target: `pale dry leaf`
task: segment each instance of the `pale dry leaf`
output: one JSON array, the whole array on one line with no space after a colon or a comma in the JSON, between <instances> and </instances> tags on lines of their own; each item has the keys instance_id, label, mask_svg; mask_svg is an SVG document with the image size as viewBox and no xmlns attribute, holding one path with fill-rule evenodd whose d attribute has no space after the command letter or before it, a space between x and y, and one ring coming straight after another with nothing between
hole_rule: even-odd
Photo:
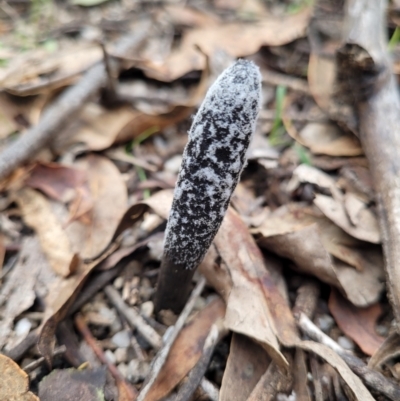
<instances>
[{"instance_id":1,"label":"pale dry leaf","mask_svg":"<svg viewBox=\"0 0 400 401\"><path fill-rule=\"evenodd\" d=\"M45 301L46 306L45 315L38 347L47 360L51 360L54 332L58 323L65 315L91 270L116 248L111 247L106 254L102 252L110 242L127 205L127 198L126 187L118 170L110 160L98 155L90 155L76 162L76 167L86 171L91 194L94 200L93 208L89 211L89 222L74 221L64 228L66 234L81 257L91 259L102 253L102 258L86 263L80 262L74 274L65 279L52 283ZM59 203L52 206L61 220L67 221L68 213L63 205Z\"/></svg>"},{"instance_id":2,"label":"pale dry leaf","mask_svg":"<svg viewBox=\"0 0 400 401\"><path fill-rule=\"evenodd\" d=\"M329 47L328 51L318 48L312 49L309 60L308 69L308 78L309 88L312 95L319 107L329 115L332 120L337 121L340 125L344 126L356 136L358 132L358 123L353 109L345 102L340 99L336 99L336 76L335 53L340 42L336 41L334 45ZM326 57L329 52L330 56Z\"/></svg>"},{"instance_id":3,"label":"pale dry leaf","mask_svg":"<svg viewBox=\"0 0 400 401\"><path fill-rule=\"evenodd\" d=\"M220 256L224 261L232 281L232 288L226 300L227 308L225 323L230 330L248 336L259 343L280 366L287 370L287 362L280 350L275 325L261 284L269 273L265 268L263 258L261 253L245 224L232 209L228 209L214 242ZM233 248L237 252L232 252Z\"/></svg>"},{"instance_id":4,"label":"pale dry leaf","mask_svg":"<svg viewBox=\"0 0 400 401\"><path fill-rule=\"evenodd\" d=\"M358 156L363 154L360 142L353 134L343 132L338 126L328 122L324 123L310 122L299 132L292 129L287 132L295 138L294 139L304 146L309 148L314 154L320 154L332 156ZM294 131L298 134L293 136Z\"/></svg>"},{"instance_id":5,"label":"pale dry leaf","mask_svg":"<svg viewBox=\"0 0 400 401\"><path fill-rule=\"evenodd\" d=\"M190 27L207 27L217 25L220 21L217 15L202 11L193 7L186 5L184 7L179 4L166 4L164 8L171 20L175 25L182 25Z\"/></svg>"},{"instance_id":6,"label":"pale dry leaf","mask_svg":"<svg viewBox=\"0 0 400 401\"><path fill-rule=\"evenodd\" d=\"M45 358L47 363L51 365L55 342L54 337L57 326L60 321L64 319L69 309L92 270L105 258L114 251L117 247L111 247L108 252L103 254L100 258L88 263L80 262L75 273L67 278L61 278L59 275L48 287L48 292L45 298L45 305L46 307L44 315L39 338L37 346L40 352Z\"/></svg>"},{"instance_id":7,"label":"pale dry leaf","mask_svg":"<svg viewBox=\"0 0 400 401\"><path fill-rule=\"evenodd\" d=\"M40 192L26 187L16 192L14 197L21 210L24 221L29 226L37 232L41 247L54 271L64 277L66 277L74 271L78 263L79 258L74 249L68 236L63 228L61 223L54 214L52 210L49 202Z\"/></svg>"},{"instance_id":8,"label":"pale dry leaf","mask_svg":"<svg viewBox=\"0 0 400 401\"><path fill-rule=\"evenodd\" d=\"M328 174L315 167L304 164L300 164L300 165L296 167L292 174L292 177L288 184L288 191L293 191L298 188L301 183L308 183L318 186L316 187L327 189L336 194L339 190L336 185L335 180Z\"/></svg>"},{"instance_id":9,"label":"pale dry leaf","mask_svg":"<svg viewBox=\"0 0 400 401\"><path fill-rule=\"evenodd\" d=\"M340 229L335 227L315 209L297 204L292 204L278 209L259 227L253 231L263 234L258 243L281 256L291 259L301 271L315 276L321 280L339 289L352 302L358 306L367 306L377 301L383 289L383 259L378 247L360 247L360 243L355 242ZM351 263L354 267L347 264Z\"/></svg>"},{"instance_id":10,"label":"pale dry leaf","mask_svg":"<svg viewBox=\"0 0 400 401\"><path fill-rule=\"evenodd\" d=\"M71 167L56 163L36 163L29 172L29 176L26 178L25 183L29 187L40 190L53 199L63 202L67 202L73 199L75 194L75 188L82 186L86 181L86 175L84 171L81 171Z\"/></svg>"},{"instance_id":11,"label":"pale dry leaf","mask_svg":"<svg viewBox=\"0 0 400 401\"><path fill-rule=\"evenodd\" d=\"M367 207L366 203L357 196L351 192L347 192L344 196L344 205L346 213L349 218L350 222L355 226L366 226L368 227L376 224L376 219L374 215L370 211Z\"/></svg>"},{"instance_id":12,"label":"pale dry leaf","mask_svg":"<svg viewBox=\"0 0 400 401\"><path fill-rule=\"evenodd\" d=\"M1 379L0 386L0 401L39 401L39 398L29 391L29 375L21 369L13 360L4 355L0 354L0 375Z\"/></svg>"},{"instance_id":13,"label":"pale dry leaf","mask_svg":"<svg viewBox=\"0 0 400 401\"><path fill-rule=\"evenodd\" d=\"M320 194L316 194L314 201L314 204L331 220L349 234L354 237L361 240L377 244L381 242L381 235L377 218L371 210L367 208L363 208L362 213L363 220L358 219L359 226L353 225L346 211L344 203L344 198L339 199Z\"/></svg>"},{"instance_id":14,"label":"pale dry leaf","mask_svg":"<svg viewBox=\"0 0 400 401\"><path fill-rule=\"evenodd\" d=\"M195 365L201 356L205 340L213 324L224 318L225 312L225 306L223 301L219 297L217 299L208 304L205 308L196 314L182 330L173 344L165 363L151 387L144 400L147 401L158 401L170 393L173 389Z\"/></svg>"},{"instance_id":15,"label":"pale dry leaf","mask_svg":"<svg viewBox=\"0 0 400 401\"><path fill-rule=\"evenodd\" d=\"M343 194L332 177L318 169L314 167L302 164L295 169L288 185L288 190L292 191L296 189L300 183L310 183L319 187L328 189L331 193L332 197L326 195L316 194L314 202L326 216L350 235L358 239L369 242L376 243L380 243L380 233L377 218L361 199L351 194Z\"/></svg>"},{"instance_id":16,"label":"pale dry leaf","mask_svg":"<svg viewBox=\"0 0 400 401\"><path fill-rule=\"evenodd\" d=\"M5 304L4 312L2 314L2 318L0 322L0 349L6 344L13 325L14 319L32 306L36 297L35 292L35 286L41 265L40 261L47 262L40 259L41 253L36 250L40 246L38 242L35 238L28 238L23 242L21 251L16 265L13 269L6 283L1 287L0 298L0 305ZM35 258L36 254L40 258Z\"/></svg>"},{"instance_id":17,"label":"pale dry leaf","mask_svg":"<svg viewBox=\"0 0 400 401\"><path fill-rule=\"evenodd\" d=\"M287 15L280 17L270 16L252 24L237 22L202 28L193 29L184 34L180 47L170 55L163 64L157 64L149 61L145 65L147 75L163 81L172 81L193 70L203 70L206 63L204 55L212 56L217 49L221 49L236 58L253 54L258 51L261 46L279 46L290 42L303 36L307 28L312 11L311 7L303 10L297 14ZM195 49L201 48L202 54Z\"/></svg>"},{"instance_id":18,"label":"pale dry leaf","mask_svg":"<svg viewBox=\"0 0 400 401\"><path fill-rule=\"evenodd\" d=\"M57 152L61 153L66 148L74 144L79 143L85 150L100 150L105 149L111 146L121 131L140 114L131 107L125 106L112 110L108 110L95 103L89 103L84 106L78 119L59 136L56 139L53 146Z\"/></svg>"},{"instance_id":19,"label":"pale dry leaf","mask_svg":"<svg viewBox=\"0 0 400 401\"><path fill-rule=\"evenodd\" d=\"M239 401L246 400L261 377L267 369L272 360L262 347L249 338L241 334L233 333L230 346L230 352L228 358L221 385L219 401Z\"/></svg>"},{"instance_id":20,"label":"pale dry leaf","mask_svg":"<svg viewBox=\"0 0 400 401\"><path fill-rule=\"evenodd\" d=\"M80 256L85 259L89 259L94 257L104 250L110 241L127 206L127 193L126 186L119 171L113 163L108 159L104 157L96 155L89 155L75 163L76 168L86 171L90 193L93 200L93 205L86 215L87 219L83 222L76 220L72 222L65 227L65 231L73 245L78 251Z\"/></svg>"},{"instance_id":21,"label":"pale dry leaf","mask_svg":"<svg viewBox=\"0 0 400 401\"><path fill-rule=\"evenodd\" d=\"M2 73L0 77L0 86L9 92L21 96L34 95L50 91L73 83L79 75L102 58L102 49L97 45L80 44L74 41L74 44L63 50L53 53L49 53L42 49L32 51L15 58L12 61Z\"/></svg>"}]
</instances>

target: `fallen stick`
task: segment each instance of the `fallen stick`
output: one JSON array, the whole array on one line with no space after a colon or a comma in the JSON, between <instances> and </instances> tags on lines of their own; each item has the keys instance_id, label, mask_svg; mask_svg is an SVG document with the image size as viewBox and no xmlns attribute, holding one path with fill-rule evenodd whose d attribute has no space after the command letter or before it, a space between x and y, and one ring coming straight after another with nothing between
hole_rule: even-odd
<instances>
[{"instance_id":1,"label":"fallen stick","mask_svg":"<svg viewBox=\"0 0 400 401\"><path fill-rule=\"evenodd\" d=\"M396 330L400 334L400 171L400 98L395 78L392 72L387 46L385 13L387 1L349 0L347 5L346 24L348 30L343 44L337 55L337 65L338 77L343 78L337 83L344 86L341 91L354 97L352 103L358 117L359 133L361 142L369 163L378 206L387 278L387 289L397 324Z\"/></svg>"},{"instance_id":2,"label":"fallen stick","mask_svg":"<svg viewBox=\"0 0 400 401\"><path fill-rule=\"evenodd\" d=\"M160 349L162 345L162 339L160 335L153 329L135 309L129 307L124 301L117 290L111 285L105 287L104 291L107 296L112 304L125 318L131 327L137 330L146 341L156 350Z\"/></svg>"},{"instance_id":3,"label":"fallen stick","mask_svg":"<svg viewBox=\"0 0 400 401\"><path fill-rule=\"evenodd\" d=\"M337 343L323 332L304 314L300 313L297 323L302 332L315 341L329 347L337 353L347 364L350 368L368 387L377 391L394 401L400 400L400 387L393 381L387 378L379 372L371 369L360 359L348 351L344 349Z\"/></svg>"},{"instance_id":4,"label":"fallen stick","mask_svg":"<svg viewBox=\"0 0 400 401\"><path fill-rule=\"evenodd\" d=\"M136 400L137 394L137 390L125 379L116 366L107 359L102 349L98 344L96 340L89 329L82 315L77 314L74 321L77 328L85 340L92 349L98 358L108 369L111 374L115 380L119 395L120 400L132 401Z\"/></svg>"},{"instance_id":5,"label":"fallen stick","mask_svg":"<svg viewBox=\"0 0 400 401\"><path fill-rule=\"evenodd\" d=\"M103 61L90 68L77 84L65 90L55 102L47 108L38 124L27 131L20 137L9 145L0 155L0 180L4 179L16 168L31 158L44 147L51 142L54 137L73 120L73 116L79 112L86 101L102 87L106 86L108 78ZM116 45L115 53L122 54L129 53L138 48L146 37L150 23L147 21L139 25L137 31L121 38ZM114 61L113 66L115 69L119 69L120 62Z\"/></svg>"}]
</instances>

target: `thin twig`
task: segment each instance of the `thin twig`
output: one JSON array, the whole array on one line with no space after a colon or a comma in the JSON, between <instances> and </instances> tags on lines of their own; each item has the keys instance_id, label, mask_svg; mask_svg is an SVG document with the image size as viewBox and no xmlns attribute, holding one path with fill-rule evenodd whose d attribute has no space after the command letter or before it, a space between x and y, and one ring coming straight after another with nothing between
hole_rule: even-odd
<instances>
[{"instance_id":1,"label":"thin twig","mask_svg":"<svg viewBox=\"0 0 400 401\"><path fill-rule=\"evenodd\" d=\"M215 323L211 328L209 333L205 341L201 357L195 366L190 372L188 376L187 381L181 386L175 399L175 401L188 401L196 390L200 384L203 377L207 369L219 337L219 331Z\"/></svg>"},{"instance_id":2,"label":"thin twig","mask_svg":"<svg viewBox=\"0 0 400 401\"><path fill-rule=\"evenodd\" d=\"M113 279L120 273L127 262L123 262L121 261L113 268L99 273L93 277L90 278L74 302L67 315L71 315L80 310L80 308L90 300L92 299L94 295L102 289Z\"/></svg>"},{"instance_id":3,"label":"thin twig","mask_svg":"<svg viewBox=\"0 0 400 401\"><path fill-rule=\"evenodd\" d=\"M211 382L208 379L204 378L201 381L200 385L201 389L205 392L211 401L218 401L219 399L219 389Z\"/></svg>"},{"instance_id":4,"label":"thin twig","mask_svg":"<svg viewBox=\"0 0 400 401\"><path fill-rule=\"evenodd\" d=\"M16 168L31 158L46 145L51 142L60 131L73 121L72 117L82 109L82 105L102 87L106 86L107 80L107 74L103 63L99 63L90 68L77 84L65 90L61 96L44 112L43 116L37 125L33 127L12 143L0 154L0 180L4 179ZM129 35L129 40L125 37L121 38L115 48L121 53L129 53L132 49L136 49L148 35L149 20L137 27L136 33ZM116 60L115 65L118 69L118 64Z\"/></svg>"},{"instance_id":5,"label":"thin twig","mask_svg":"<svg viewBox=\"0 0 400 401\"><path fill-rule=\"evenodd\" d=\"M40 332L38 328L36 328L27 335L24 340L23 340L5 354L8 356L8 357L16 362L17 362L22 359L26 352L32 347L37 344Z\"/></svg>"},{"instance_id":6,"label":"thin twig","mask_svg":"<svg viewBox=\"0 0 400 401\"><path fill-rule=\"evenodd\" d=\"M96 340L91 333L83 317L79 313L75 318L75 324L81 334L93 350L102 363L107 366L108 369L114 378L117 384L118 389L120 393L124 393L127 397L126 399L132 401L136 399L137 393L136 389L129 384L118 370L115 365L110 362L105 356L102 350L97 343Z\"/></svg>"},{"instance_id":7,"label":"thin twig","mask_svg":"<svg viewBox=\"0 0 400 401\"><path fill-rule=\"evenodd\" d=\"M359 134L362 146L367 157L375 191L379 214L386 273L388 294L397 323L396 328L400 334L400 191L400 99L396 77L392 72L391 58L388 52L387 39L386 11L387 1L349 0L347 4L345 27L346 27L345 40L337 55L338 62L337 69L340 84L344 85L342 92L352 95L355 110L359 121Z\"/></svg>"},{"instance_id":8,"label":"thin twig","mask_svg":"<svg viewBox=\"0 0 400 401\"><path fill-rule=\"evenodd\" d=\"M120 295L116 289L113 286L109 285L103 290L111 302L115 307L126 319L129 324L138 331L149 344L156 350L160 349L162 342L162 338L144 319L135 309L131 308L125 303Z\"/></svg>"},{"instance_id":9,"label":"thin twig","mask_svg":"<svg viewBox=\"0 0 400 401\"><path fill-rule=\"evenodd\" d=\"M346 362L350 369L362 379L366 385L384 395L394 401L400 400L400 386L377 371L371 369L360 359L348 351L344 349L337 343L323 332L306 316L301 312L297 323L302 332L315 341L329 347L333 350Z\"/></svg>"},{"instance_id":10,"label":"thin twig","mask_svg":"<svg viewBox=\"0 0 400 401\"><path fill-rule=\"evenodd\" d=\"M25 366L23 369L26 373L30 373L31 372L44 363L45 363L45 358L43 357L41 357L36 360ZM60 355L65 353L67 349L66 349L65 345L61 345L60 347L55 348L53 355L54 356Z\"/></svg>"},{"instance_id":11,"label":"thin twig","mask_svg":"<svg viewBox=\"0 0 400 401\"><path fill-rule=\"evenodd\" d=\"M310 93L309 86L307 80L283 74L269 70L264 69L262 72L262 78L263 82L272 85L276 86L281 85L296 91L302 92L308 94Z\"/></svg>"},{"instance_id":12,"label":"thin twig","mask_svg":"<svg viewBox=\"0 0 400 401\"><path fill-rule=\"evenodd\" d=\"M143 401L157 377L166 360L170 350L174 342L184 325L194 306L197 299L200 295L204 288L206 281L204 277L201 277L196 286L191 294L189 299L177 320L172 330L165 343L154 358L152 364L151 370L138 396L137 401Z\"/></svg>"}]
</instances>

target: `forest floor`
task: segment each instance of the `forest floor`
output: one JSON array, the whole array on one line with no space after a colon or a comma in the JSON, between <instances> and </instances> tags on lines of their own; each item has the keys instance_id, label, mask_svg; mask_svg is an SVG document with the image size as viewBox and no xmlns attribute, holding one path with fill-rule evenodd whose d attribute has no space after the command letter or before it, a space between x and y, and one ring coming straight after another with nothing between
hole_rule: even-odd
<instances>
[{"instance_id":1,"label":"forest floor","mask_svg":"<svg viewBox=\"0 0 400 401\"><path fill-rule=\"evenodd\" d=\"M400 103L396 85L400 68L400 1L393 0L386 10L380 2L329 0L176 0L154 1L104 0L2 0L0 10L0 401L19 400L63 401L196 400L249 401L400 400L399 326L400 310L400 218L400 157ZM248 163L232 197L229 210L209 252L194 275L192 293L182 313L154 312L154 298L163 250L164 233L184 149L193 118L208 89L222 71L239 58L251 59L260 69L262 80L262 106L248 154Z\"/></svg>"}]
</instances>

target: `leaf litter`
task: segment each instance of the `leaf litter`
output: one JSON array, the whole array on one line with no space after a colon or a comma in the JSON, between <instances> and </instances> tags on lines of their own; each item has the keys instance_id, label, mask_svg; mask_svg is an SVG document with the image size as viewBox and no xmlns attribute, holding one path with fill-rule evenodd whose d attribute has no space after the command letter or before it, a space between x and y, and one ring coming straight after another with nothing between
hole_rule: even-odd
<instances>
[{"instance_id":1,"label":"leaf litter","mask_svg":"<svg viewBox=\"0 0 400 401\"><path fill-rule=\"evenodd\" d=\"M140 6L106 1L76 4L74 8L46 1L31 7L8 5L6 32L0 48L1 122L2 151L38 122L46 108L55 103L61 92L73 87L91 66L104 64L108 80L37 154L28 154L30 160L1 181L0 210L4 259L0 277L0 373L11 377L0 384L0 399L68 399L135 400L188 399L243 400L396 399L399 389L398 338L394 330L397 305L384 291L393 287L384 271L386 246L373 182L364 155L355 101L344 94L334 65L340 48L345 10L333 1L297 2L219 1L212 4L168 4L139 11ZM202 274L209 285L192 299L188 316L154 315L154 288L159 270L165 226L172 200L172 190L191 117L215 77L239 56L255 60L262 70L264 103L248 162L220 229L193 282L200 284ZM139 30L138 16L153 23L133 52L118 53L113 44L116 38ZM97 367L99 360L108 368L113 378ZM315 291L302 291L312 279ZM55 344L64 344L66 352L59 354ZM391 18L396 7L393 3L388 10ZM80 368L78 361L93 361ZM154 333L155 342L143 333ZM174 341L167 340L172 330Z\"/></svg>"}]
</instances>

